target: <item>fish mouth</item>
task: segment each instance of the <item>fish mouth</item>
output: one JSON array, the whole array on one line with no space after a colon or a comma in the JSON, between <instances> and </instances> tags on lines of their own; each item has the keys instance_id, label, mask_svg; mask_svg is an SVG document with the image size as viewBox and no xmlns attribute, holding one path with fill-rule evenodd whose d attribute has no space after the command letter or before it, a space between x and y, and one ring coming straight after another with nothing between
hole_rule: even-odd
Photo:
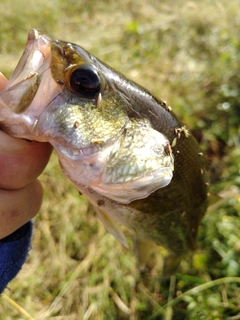
<instances>
[{"instance_id":1,"label":"fish mouth","mask_svg":"<svg viewBox=\"0 0 240 320\"><path fill-rule=\"evenodd\" d=\"M5 89L1 94L1 103L3 104L17 114L23 114L37 118L43 111L47 105L53 98L53 94L57 94L59 92L58 85L52 77L51 72L52 50L52 39L36 29L33 29L29 31L26 45L23 53L14 72L13 73Z\"/></svg>"},{"instance_id":2,"label":"fish mouth","mask_svg":"<svg viewBox=\"0 0 240 320\"><path fill-rule=\"evenodd\" d=\"M40 67L47 58L51 53L51 45L52 39L47 36L42 34L39 30L35 29L31 29L28 34L27 41L24 51L20 60L6 88L7 89L20 82L32 77L33 74L38 71Z\"/></svg>"},{"instance_id":3,"label":"fish mouth","mask_svg":"<svg viewBox=\"0 0 240 320\"><path fill-rule=\"evenodd\" d=\"M59 93L62 89L60 85L53 79L51 71L52 51L52 46L53 40L49 37L36 29L33 29L28 32L27 42L23 53L6 87L0 94L0 109L1 113L0 122L4 124L2 129L11 135L20 138L25 138L30 140L45 141L47 140L43 137L35 136L35 129L37 121L47 106Z\"/></svg>"}]
</instances>

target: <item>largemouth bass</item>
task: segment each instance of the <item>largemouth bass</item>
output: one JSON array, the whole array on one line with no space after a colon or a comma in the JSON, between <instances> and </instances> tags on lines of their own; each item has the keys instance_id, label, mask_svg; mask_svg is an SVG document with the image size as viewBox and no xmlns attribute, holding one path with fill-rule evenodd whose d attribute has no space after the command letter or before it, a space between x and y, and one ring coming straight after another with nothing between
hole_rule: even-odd
<instances>
[{"instance_id":1,"label":"largemouth bass","mask_svg":"<svg viewBox=\"0 0 240 320\"><path fill-rule=\"evenodd\" d=\"M196 239L198 227L207 207L207 176L203 156L196 141L186 127L182 125L168 106L154 97L145 89L121 75L76 44L54 39L34 29L29 32L25 50L6 88L0 95L0 128L12 136L42 142L50 142L56 150L62 169L66 175L89 200L106 229L111 233L124 245L129 247L119 224L124 225L133 231L135 251L142 268L145 264L153 244L161 245L169 251L169 256L165 263L165 275L174 272L182 257L196 248Z\"/></svg>"}]
</instances>

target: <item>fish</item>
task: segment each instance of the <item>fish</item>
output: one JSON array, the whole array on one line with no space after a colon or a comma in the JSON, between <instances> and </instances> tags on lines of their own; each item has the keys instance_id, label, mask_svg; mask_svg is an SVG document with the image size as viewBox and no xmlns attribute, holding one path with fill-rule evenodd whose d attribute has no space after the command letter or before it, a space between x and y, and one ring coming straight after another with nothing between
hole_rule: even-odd
<instances>
[{"instance_id":1,"label":"fish","mask_svg":"<svg viewBox=\"0 0 240 320\"><path fill-rule=\"evenodd\" d=\"M170 275L176 271L183 257L196 250L198 229L207 208L208 199L208 176L203 155L197 142L189 130L180 122L170 106L155 97L148 91L112 68L78 45L65 41L51 38L35 28L29 31L25 49L5 89L0 95L0 129L13 137L31 141L48 142L53 146L58 156L60 165L64 173L90 202L103 225L118 241L128 248L129 245L121 225L128 228L133 239L134 251L138 259L140 270L144 270L149 256L157 245L164 247L168 253L164 263L163 274Z\"/></svg>"}]
</instances>

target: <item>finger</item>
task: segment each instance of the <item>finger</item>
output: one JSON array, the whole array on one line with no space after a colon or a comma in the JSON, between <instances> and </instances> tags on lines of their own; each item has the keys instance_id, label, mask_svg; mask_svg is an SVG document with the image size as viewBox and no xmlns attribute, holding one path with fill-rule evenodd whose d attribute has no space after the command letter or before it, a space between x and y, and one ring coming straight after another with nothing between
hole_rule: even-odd
<instances>
[{"instance_id":1,"label":"finger","mask_svg":"<svg viewBox=\"0 0 240 320\"><path fill-rule=\"evenodd\" d=\"M52 151L52 147L47 143L37 143L35 142L29 143L20 139L16 139L11 137L0 131L0 188L7 189L12 189L21 188L28 184L37 178L42 172L46 165L48 161ZM0 71L0 91L5 87L8 81Z\"/></svg>"},{"instance_id":2,"label":"finger","mask_svg":"<svg viewBox=\"0 0 240 320\"><path fill-rule=\"evenodd\" d=\"M3 132L0 131L0 189L16 189L21 188L30 183L34 180L41 174L47 163L51 154L52 150L52 146L47 143L27 142L23 140L14 138L9 136Z\"/></svg>"},{"instance_id":3,"label":"finger","mask_svg":"<svg viewBox=\"0 0 240 320\"><path fill-rule=\"evenodd\" d=\"M16 190L0 190L0 201L1 205L0 212L0 239L5 237L12 233L22 226L34 217L38 212L40 208L42 200L43 194L42 186L38 180L35 181L23 188Z\"/></svg>"}]
</instances>

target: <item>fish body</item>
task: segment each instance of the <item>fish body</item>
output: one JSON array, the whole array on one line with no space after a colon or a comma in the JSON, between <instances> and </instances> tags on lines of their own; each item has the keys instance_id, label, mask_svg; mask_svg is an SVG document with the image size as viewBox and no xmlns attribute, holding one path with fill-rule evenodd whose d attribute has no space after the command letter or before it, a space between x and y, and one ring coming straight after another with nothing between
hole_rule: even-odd
<instances>
[{"instance_id":1,"label":"fish body","mask_svg":"<svg viewBox=\"0 0 240 320\"><path fill-rule=\"evenodd\" d=\"M29 32L25 50L6 88L0 95L0 128L15 137L42 142L50 142L57 152L60 164L65 174L90 201L107 230L113 234L123 245L128 246L127 242L119 224L123 224L132 230L135 236L135 250L141 265L144 265L153 243L163 246L171 253L165 267L166 274L174 271L182 257L195 248L198 227L207 207L207 176L204 159L197 143L192 135L180 122L168 106L154 97L146 90L117 72L77 45L64 41L53 39L34 29Z\"/></svg>"}]
</instances>

